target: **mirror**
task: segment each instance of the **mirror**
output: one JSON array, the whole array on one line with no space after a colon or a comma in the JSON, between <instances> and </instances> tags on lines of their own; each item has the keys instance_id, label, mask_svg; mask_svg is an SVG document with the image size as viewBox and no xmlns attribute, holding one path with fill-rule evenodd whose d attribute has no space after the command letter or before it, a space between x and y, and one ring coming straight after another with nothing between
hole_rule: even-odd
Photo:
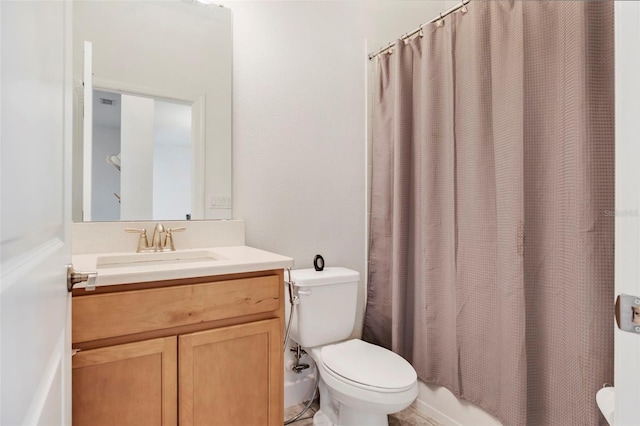
<instances>
[{"instance_id":1,"label":"mirror","mask_svg":"<svg viewBox=\"0 0 640 426\"><path fill-rule=\"evenodd\" d=\"M98 90L94 88L92 105L91 171L91 221L143 220L150 218L157 220L183 220L191 218L192 200L196 196L192 192L192 164L198 160L192 157L191 116L191 105L174 101Z\"/></svg>"},{"instance_id":2,"label":"mirror","mask_svg":"<svg viewBox=\"0 0 640 426\"><path fill-rule=\"evenodd\" d=\"M191 219L231 219L231 115L232 45L231 10L213 5L173 0L132 2L76 1L73 6L74 105L73 200L73 221L92 220L184 220L189 214ZM138 142L124 145L124 126L121 121L119 130L112 118L108 125L100 115L102 98L107 103L110 98L121 107L119 112L112 110L112 114L130 123L159 122L145 128L165 143L142 143L139 135L128 138ZM166 129L153 111L182 126L182 133L187 132L188 144L183 139L181 148L167 146L173 130ZM146 108L146 121L137 116L128 120L124 110L139 111ZM105 127L110 127L112 136L120 132L121 139L113 137L105 145ZM163 178L158 174L161 170L168 172ZM178 158L190 158L188 164ZM84 118L90 118L87 125L83 124ZM191 126L184 128L185 119Z\"/></svg>"}]
</instances>

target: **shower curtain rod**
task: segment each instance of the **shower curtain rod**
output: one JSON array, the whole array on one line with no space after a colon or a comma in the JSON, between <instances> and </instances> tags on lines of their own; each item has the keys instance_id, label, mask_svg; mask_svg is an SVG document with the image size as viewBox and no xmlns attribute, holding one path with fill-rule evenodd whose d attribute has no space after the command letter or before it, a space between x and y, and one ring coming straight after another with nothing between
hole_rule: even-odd
<instances>
[{"instance_id":1,"label":"shower curtain rod","mask_svg":"<svg viewBox=\"0 0 640 426\"><path fill-rule=\"evenodd\" d=\"M421 31L423 26L427 25L427 24L436 22L442 19L446 16L467 5L471 0L463 0L461 3L440 14L431 20L422 24L412 31L407 33L400 37L401 40L406 40L413 36ZM394 46L396 42L390 42L387 46L382 48L376 52L369 54L369 61L381 54L385 52Z\"/></svg>"}]
</instances>

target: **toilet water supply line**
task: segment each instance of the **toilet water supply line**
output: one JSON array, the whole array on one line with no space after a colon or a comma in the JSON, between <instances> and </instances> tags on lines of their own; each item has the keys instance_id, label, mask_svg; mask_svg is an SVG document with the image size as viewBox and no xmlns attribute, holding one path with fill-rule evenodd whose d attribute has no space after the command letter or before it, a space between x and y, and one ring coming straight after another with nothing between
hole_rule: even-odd
<instances>
[{"instance_id":1,"label":"toilet water supply line","mask_svg":"<svg viewBox=\"0 0 640 426\"><path fill-rule=\"evenodd\" d=\"M292 322L295 305L299 304L299 296L296 294L294 294L294 287L295 283L291 279L291 268L287 268L288 278L286 282L288 286L289 299L291 306L289 318L285 333L284 341L283 346L283 352L287 353L286 352L287 347L287 343L290 331L290 327Z\"/></svg>"},{"instance_id":2,"label":"toilet water supply line","mask_svg":"<svg viewBox=\"0 0 640 426\"><path fill-rule=\"evenodd\" d=\"M290 309L289 319L287 324L283 346L283 352L286 353L287 347L287 343L290 331L291 324L293 319L295 306L300 303L299 297L295 289L295 284L291 278L291 268L287 268L287 272L288 278L286 282L288 286ZM284 422L284 425L288 425L297 421L304 413L308 411L315 399L318 390L319 372L317 367L314 362L315 369L314 373L315 377L314 390L312 395L301 412L296 415L292 418Z\"/></svg>"}]
</instances>

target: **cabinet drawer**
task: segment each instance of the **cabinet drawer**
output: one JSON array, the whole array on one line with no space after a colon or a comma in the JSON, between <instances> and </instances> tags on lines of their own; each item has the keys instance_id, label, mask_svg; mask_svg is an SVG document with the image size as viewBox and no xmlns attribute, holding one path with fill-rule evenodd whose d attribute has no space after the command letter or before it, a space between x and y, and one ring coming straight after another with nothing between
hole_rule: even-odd
<instances>
[{"instance_id":1,"label":"cabinet drawer","mask_svg":"<svg viewBox=\"0 0 640 426\"><path fill-rule=\"evenodd\" d=\"M279 276L274 274L268 276L141 290L76 297L72 298L72 342L77 343L150 331L278 310L282 302L279 297L282 286Z\"/></svg>"}]
</instances>

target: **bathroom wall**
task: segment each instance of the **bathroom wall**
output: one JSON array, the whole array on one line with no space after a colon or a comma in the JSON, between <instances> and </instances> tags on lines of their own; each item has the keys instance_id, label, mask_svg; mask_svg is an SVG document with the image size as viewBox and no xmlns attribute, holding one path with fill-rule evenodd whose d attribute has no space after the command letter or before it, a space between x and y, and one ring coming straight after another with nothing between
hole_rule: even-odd
<instances>
[{"instance_id":1,"label":"bathroom wall","mask_svg":"<svg viewBox=\"0 0 640 426\"><path fill-rule=\"evenodd\" d=\"M234 218L246 220L247 243L295 258L297 268L311 267L314 254L321 253L327 264L349 267L361 272L362 282L356 333L360 332L365 291L367 232L367 93L368 63L366 55L440 10L441 1L300 2L276 1L227 1L221 3L232 10L234 30L233 182Z\"/></svg>"},{"instance_id":2,"label":"bathroom wall","mask_svg":"<svg viewBox=\"0 0 640 426\"><path fill-rule=\"evenodd\" d=\"M321 253L327 264L349 267L361 273L359 305L354 335L360 335L366 288L368 217L368 96L372 66L365 56L441 11L441 1L279 2L245 2L227 1L222 4L232 10L234 30L233 187L233 216L246 221L248 244L293 257L297 268L311 268L314 254ZM299 400L308 393L304 375L285 372L286 385L299 383ZM285 398L290 406L295 398L287 391Z\"/></svg>"}]
</instances>

